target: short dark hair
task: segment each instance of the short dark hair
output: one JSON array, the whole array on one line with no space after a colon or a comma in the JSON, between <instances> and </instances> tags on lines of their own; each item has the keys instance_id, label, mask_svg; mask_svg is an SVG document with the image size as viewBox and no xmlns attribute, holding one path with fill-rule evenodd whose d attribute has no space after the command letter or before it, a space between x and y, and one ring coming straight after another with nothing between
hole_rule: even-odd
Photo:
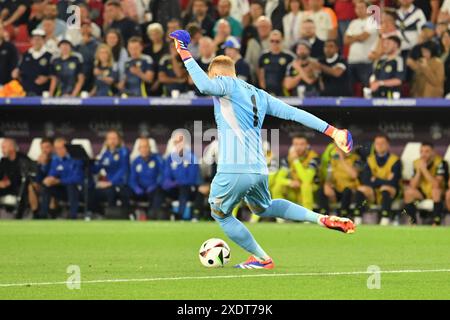
<instances>
[{"instance_id":1,"label":"short dark hair","mask_svg":"<svg viewBox=\"0 0 450 320\"><path fill-rule=\"evenodd\" d=\"M394 35L390 36L386 39L393 41L397 44L398 48L402 47L401 46L401 40L398 36Z\"/></svg>"},{"instance_id":2,"label":"short dark hair","mask_svg":"<svg viewBox=\"0 0 450 320\"><path fill-rule=\"evenodd\" d=\"M387 134L383 133L377 133L374 138L374 140L378 138L383 138L387 141L390 142L390 139Z\"/></svg>"},{"instance_id":3,"label":"short dark hair","mask_svg":"<svg viewBox=\"0 0 450 320\"><path fill-rule=\"evenodd\" d=\"M44 138L42 139L40 144L43 145L41 144L49 143L53 145L53 139L51 138L45 137L47 138Z\"/></svg>"},{"instance_id":4,"label":"short dark hair","mask_svg":"<svg viewBox=\"0 0 450 320\"><path fill-rule=\"evenodd\" d=\"M291 136L292 140L297 139L303 139L307 141L308 141L308 138L304 135L300 133L295 133Z\"/></svg>"},{"instance_id":5,"label":"short dark hair","mask_svg":"<svg viewBox=\"0 0 450 320\"><path fill-rule=\"evenodd\" d=\"M143 41L142 37L136 36L132 36L128 41L127 45L128 44L133 43L141 43L139 44L143 45Z\"/></svg>"},{"instance_id":6,"label":"short dark hair","mask_svg":"<svg viewBox=\"0 0 450 320\"><path fill-rule=\"evenodd\" d=\"M427 41L421 45L421 48L424 48L430 51L432 57L437 57L438 55L438 48L437 44L433 41Z\"/></svg>"},{"instance_id":7,"label":"short dark hair","mask_svg":"<svg viewBox=\"0 0 450 320\"><path fill-rule=\"evenodd\" d=\"M334 44L339 48L339 43L337 39L335 38L331 38L326 40L325 39L325 44L330 42Z\"/></svg>"},{"instance_id":8,"label":"short dark hair","mask_svg":"<svg viewBox=\"0 0 450 320\"><path fill-rule=\"evenodd\" d=\"M434 144L431 142L427 141L423 141L421 144L423 145L421 146L428 146L433 149L434 149Z\"/></svg>"},{"instance_id":9,"label":"short dark hair","mask_svg":"<svg viewBox=\"0 0 450 320\"><path fill-rule=\"evenodd\" d=\"M191 37L198 33L202 33L202 29L201 28L198 24L194 23L189 23L186 27L186 29L190 35Z\"/></svg>"},{"instance_id":10,"label":"short dark hair","mask_svg":"<svg viewBox=\"0 0 450 320\"><path fill-rule=\"evenodd\" d=\"M118 8L122 8L121 7L120 1L114 0L110 0L106 2L105 6L114 6Z\"/></svg>"}]
</instances>

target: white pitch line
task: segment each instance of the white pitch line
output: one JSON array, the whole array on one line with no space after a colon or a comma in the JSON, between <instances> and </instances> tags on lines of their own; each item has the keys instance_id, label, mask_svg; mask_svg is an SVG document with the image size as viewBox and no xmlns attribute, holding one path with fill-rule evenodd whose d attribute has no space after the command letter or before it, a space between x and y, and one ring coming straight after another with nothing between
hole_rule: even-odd
<instances>
[{"instance_id":1,"label":"white pitch line","mask_svg":"<svg viewBox=\"0 0 450 320\"><path fill-rule=\"evenodd\" d=\"M378 272L360 271L352 271L348 272L308 273L288 273L282 274L278 273L268 274L246 274L240 275L206 276L201 276L171 277L149 278L125 279L109 279L91 280L81 281L80 284L114 283L133 282L152 282L169 281L192 280L230 279L267 277L290 277L313 276L332 276L373 274ZM13 287L45 286L58 285L66 285L68 282L64 281L59 281L55 282L37 282L0 284L0 288ZM443 273L447 272L450 273L450 269L413 270L409 270L382 270L377 273L384 274L411 273ZM69 282L72 285L78 282Z\"/></svg>"}]
</instances>

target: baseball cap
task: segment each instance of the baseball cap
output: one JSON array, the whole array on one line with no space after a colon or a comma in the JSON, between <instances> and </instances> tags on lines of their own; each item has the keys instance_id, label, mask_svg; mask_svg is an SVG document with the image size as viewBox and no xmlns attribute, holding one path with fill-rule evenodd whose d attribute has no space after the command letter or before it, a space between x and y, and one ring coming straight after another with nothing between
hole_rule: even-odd
<instances>
[{"instance_id":1,"label":"baseball cap","mask_svg":"<svg viewBox=\"0 0 450 320\"><path fill-rule=\"evenodd\" d=\"M241 45L238 39L232 36L231 36L227 38L227 39L222 46L223 50L225 48L232 48L240 50L241 49Z\"/></svg>"},{"instance_id":2,"label":"baseball cap","mask_svg":"<svg viewBox=\"0 0 450 320\"><path fill-rule=\"evenodd\" d=\"M42 29L36 28L38 29L34 29L31 34L32 36L36 36L45 37L46 35L45 31Z\"/></svg>"},{"instance_id":3,"label":"baseball cap","mask_svg":"<svg viewBox=\"0 0 450 320\"><path fill-rule=\"evenodd\" d=\"M431 22L427 22L423 24L421 28L421 29L425 29L425 28L433 30L435 29L435 25Z\"/></svg>"}]
</instances>

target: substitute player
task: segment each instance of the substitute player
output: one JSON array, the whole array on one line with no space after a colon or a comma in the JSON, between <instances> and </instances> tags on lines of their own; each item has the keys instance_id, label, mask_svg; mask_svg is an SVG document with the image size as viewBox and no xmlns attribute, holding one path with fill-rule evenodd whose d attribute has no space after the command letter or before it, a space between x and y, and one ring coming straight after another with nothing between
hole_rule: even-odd
<instances>
[{"instance_id":1,"label":"substitute player","mask_svg":"<svg viewBox=\"0 0 450 320\"><path fill-rule=\"evenodd\" d=\"M448 170L446 162L438 155L436 153L432 144L428 142L424 142L421 146L420 151L420 158L414 161L414 177L413 177L404 193L405 211L411 217L411 221L414 225L417 221L416 212L416 205L415 203L417 200L432 199L434 204L433 208L434 224L439 225L441 222L444 211L444 207L442 199L445 188L446 177L448 176Z\"/></svg>"},{"instance_id":2,"label":"substitute player","mask_svg":"<svg viewBox=\"0 0 450 320\"><path fill-rule=\"evenodd\" d=\"M209 76L199 67L187 49L190 39L189 33L183 30L178 30L170 34L189 73L200 92L213 96L215 117L219 136L219 156L217 173L212 182L209 200L213 217L221 226L227 236L252 255L248 260L234 267L246 269L274 269L274 262L255 240L247 228L231 214L234 207L243 199L252 212L263 217L273 217L301 221L307 221L347 233L354 233L354 223L348 219L320 215L305 208L283 199L272 200L268 188L268 170L262 145L261 128L266 114L283 119L296 121L332 137L340 148L349 153L353 145L351 134L346 130L337 129L318 118L302 110L292 107L236 77L234 63L228 56L218 56L212 61L208 69Z\"/></svg>"}]
</instances>

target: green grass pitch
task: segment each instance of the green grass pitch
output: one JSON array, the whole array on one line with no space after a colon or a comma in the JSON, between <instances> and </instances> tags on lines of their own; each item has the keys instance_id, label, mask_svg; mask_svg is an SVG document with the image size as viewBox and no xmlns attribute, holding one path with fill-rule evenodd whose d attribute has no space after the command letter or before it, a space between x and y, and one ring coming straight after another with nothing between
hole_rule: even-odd
<instances>
[{"instance_id":1,"label":"green grass pitch","mask_svg":"<svg viewBox=\"0 0 450 320\"><path fill-rule=\"evenodd\" d=\"M211 223L103 221L0 221L0 299L450 299L450 228L360 226L354 235L347 235L310 225L287 223L283 224L263 223L248 226L258 240L275 261L277 267L273 270L235 270L232 265L246 259L247 254L224 236L218 225ZM198 249L203 241L214 236L225 239L231 245L231 263L220 269L207 269L201 266L198 257ZM68 289L65 282L70 275L66 272L69 265L79 265L81 273L81 289ZM368 289L367 282L371 274L357 273L366 271L370 265L377 265L381 270L380 289ZM423 272L405 272L408 270L417 270Z\"/></svg>"}]
</instances>

